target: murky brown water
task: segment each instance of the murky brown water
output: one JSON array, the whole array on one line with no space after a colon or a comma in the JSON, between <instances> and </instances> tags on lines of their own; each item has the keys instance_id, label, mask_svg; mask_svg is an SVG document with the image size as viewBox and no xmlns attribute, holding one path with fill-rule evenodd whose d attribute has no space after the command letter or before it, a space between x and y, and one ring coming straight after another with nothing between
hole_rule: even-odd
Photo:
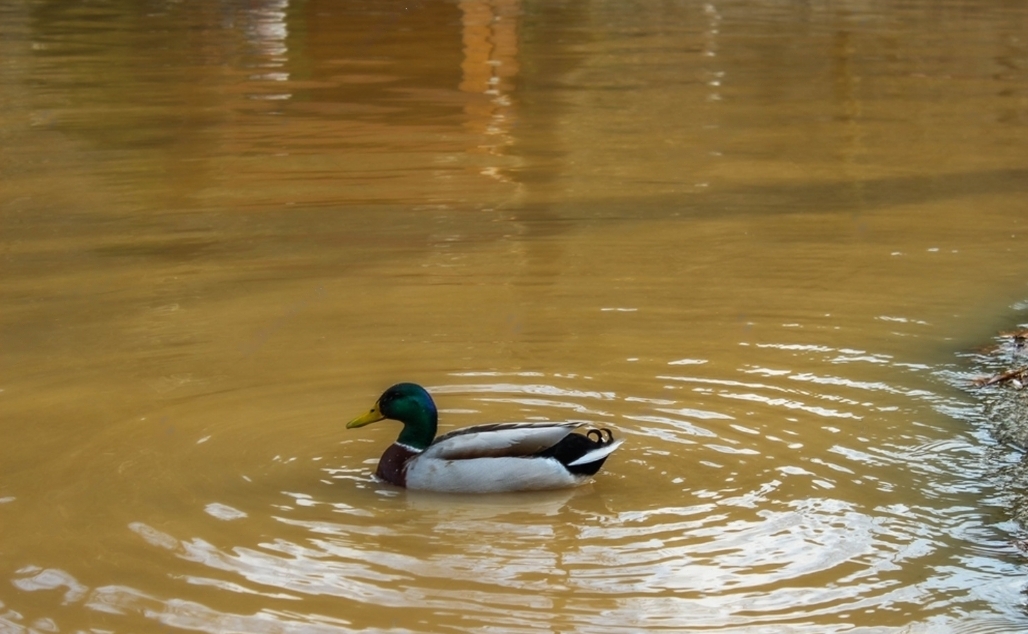
<instances>
[{"instance_id":1,"label":"murky brown water","mask_svg":"<svg viewBox=\"0 0 1028 634\"><path fill-rule=\"evenodd\" d=\"M857 631L1006 632L1027 628L1024 567L986 460L975 407L960 391L957 354L1024 313L1028 260L1028 7L1008 2L681 3L567 2L153 2L0 4L0 631L417 632ZM398 427L345 431L342 424L399 379L420 382L437 392L445 428L494 421L579 419L614 427L628 440L593 484L577 491L465 499L400 492L372 480L374 464Z\"/></svg>"}]
</instances>

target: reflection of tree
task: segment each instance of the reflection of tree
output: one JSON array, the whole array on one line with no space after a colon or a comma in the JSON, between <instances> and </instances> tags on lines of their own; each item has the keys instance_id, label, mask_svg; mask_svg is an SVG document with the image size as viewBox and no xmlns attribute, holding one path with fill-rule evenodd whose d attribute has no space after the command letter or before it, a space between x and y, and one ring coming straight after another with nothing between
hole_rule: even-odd
<instances>
[{"instance_id":1,"label":"reflection of tree","mask_svg":"<svg viewBox=\"0 0 1028 634\"><path fill-rule=\"evenodd\" d=\"M244 29L248 39L264 54L276 62L284 61L288 49L285 41L288 34L288 29L286 23L286 12L289 6L289 0L266 0L251 8L246 15L248 23Z\"/></svg>"},{"instance_id":2,"label":"reflection of tree","mask_svg":"<svg viewBox=\"0 0 1028 634\"><path fill-rule=\"evenodd\" d=\"M520 0L463 0L459 5L462 12L464 59L461 65L463 76L459 90L479 97L468 101L464 109L467 116L467 126L473 133L486 136L485 140L471 151L481 151L499 156L513 141L510 134L513 124L513 111L510 94L513 90L513 80L518 71L518 59L517 22ZM481 173L503 180L507 180L495 165L487 165Z\"/></svg>"},{"instance_id":3,"label":"reflection of tree","mask_svg":"<svg viewBox=\"0 0 1028 634\"><path fill-rule=\"evenodd\" d=\"M286 41L288 30L286 19L289 0L265 0L251 8L245 16L244 32L248 41L261 59L256 65L269 70L251 78L284 82L289 80L289 73L284 70L271 70L286 67L288 60L288 47ZM288 92L279 94L263 95L264 99L286 99L292 96Z\"/></svg>"},{"instance_id":4,"label":"reflection of tree","mask_svg":"<svg viewBox=\"0 0 1028 634\"><path fill-rule=\"evenodd\" d=\"M22 73L48 85L46 91L24 91L33 119L98 153L90 159L92 175L132 181L133 207L250 207L297 205L396 203L407 205L498 204L510 197L510 185L500 186L495 177L513 164L506 150L511 141L513 75L517 72L517 0L482 3L412 3L395 1L255 0L244 3L185 2L115 3L99 9L73 5L34 5L26 10L26 31L33 44Z\"/></svg>"}]
</instances>

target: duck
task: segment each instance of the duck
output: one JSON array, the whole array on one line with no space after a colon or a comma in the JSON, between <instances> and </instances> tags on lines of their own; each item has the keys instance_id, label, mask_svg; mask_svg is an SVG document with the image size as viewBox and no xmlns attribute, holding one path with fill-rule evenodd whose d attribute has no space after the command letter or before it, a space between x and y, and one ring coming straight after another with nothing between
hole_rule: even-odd
<instances>
[{"instance_id":1,"label":"duck","mask_svg":"<svg viewBox=\"0 0 1028 634\"><path fill-rule=\"evenodd\" d=\"M383 481L406 489L450 493L496 493L570 488L586 483L597 473L610 454L623 443L623 439L616 439L608 428L589 428L583 433L574 433L586 424L579 422L516 423L483 424L451 431L437 438L438 412L432 397L426 389L414 383L399 383L386 389L368 412L347 422L347 429L359 428L386 419L398 421L404 425L396 441L384 451L375 474Z\"/></svg>"}]
</instances>

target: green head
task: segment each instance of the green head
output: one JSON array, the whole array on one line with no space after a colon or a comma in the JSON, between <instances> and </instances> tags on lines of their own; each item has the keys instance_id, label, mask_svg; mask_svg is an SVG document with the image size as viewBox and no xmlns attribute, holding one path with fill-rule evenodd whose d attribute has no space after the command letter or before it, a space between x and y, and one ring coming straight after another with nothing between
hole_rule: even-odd
<instances>
[{"instance_id":1,"label":"green head","mask_svg":"<svg viewBox=\"0 0 1028 634\"><path fill-rule=\"evenodd\" d=\"M423 450L430 445L436 434L438 417L436 407L429 393L419 385L411 383L399 383L389 388L382 394L369 412L352 420L347 424L347 428L358 428L385 419L397 420L403 423L404 427L396 441L415 449Z\"/></svg>"}]
</instances>

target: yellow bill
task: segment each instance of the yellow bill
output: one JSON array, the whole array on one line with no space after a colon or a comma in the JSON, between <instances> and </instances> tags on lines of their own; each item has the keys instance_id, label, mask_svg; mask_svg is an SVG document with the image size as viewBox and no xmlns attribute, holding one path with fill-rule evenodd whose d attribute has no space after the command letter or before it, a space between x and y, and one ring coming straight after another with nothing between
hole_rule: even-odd
<instances>
[{"instance_id":1,"label":"yellow bill","mask_svg":"<svg viewBox=\"0 0 1028 634\"><path fill-rule=\"evenodd\" d=\"M380 411L378 403L376 402L375 406L367 413L348 422L346 426L348 428L358 428L384 419L385 417Z\"/></svg>"}]
</instances>

